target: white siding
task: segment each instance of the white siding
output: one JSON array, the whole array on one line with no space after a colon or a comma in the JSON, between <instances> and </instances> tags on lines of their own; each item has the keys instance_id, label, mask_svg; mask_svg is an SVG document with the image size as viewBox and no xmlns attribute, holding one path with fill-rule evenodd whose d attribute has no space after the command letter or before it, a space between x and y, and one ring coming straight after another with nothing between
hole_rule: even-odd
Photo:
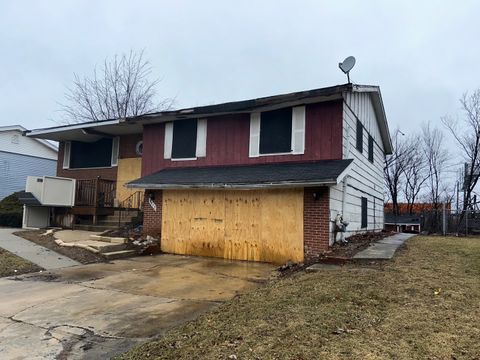
<instances>
[{"instance_id":1,"label":"white siding","mask_svg":"<svg viewBox=\"0 0 480 360\"><path fill-rule=\"evenodd\" d=\"M384 182L383 173L384 151L377 120L369 93L346 93L344 97L343 114L343 158L355 160L345 181L330 188L330 207L331 219L334 219L338 212L343 212L343 219L349 222L346 236L365 231L378 231L383 229L383 196ZM356 148L356 125L358 118L363 125L363 151L361 154ZM368 218L367 228L361 228L361 197L366 197L368 206L367 212ZM370 134L374 140L374 160L373 165L368 159L368 138ZM343 188L347 188L344 195Z\"/></svg>"},{"instance_id":2,"label":"white siding","mask_svg":"<svg viewBox=\"0 0 480 360\"><path fill-rule=\"evenodd\" d=\"M0 131L0 151L19 154L54 160L57 160L57 151L50 148L36 139L23 136L21 131L17 130L13 130L9 131Z\"/></svg>"}]
</instances>

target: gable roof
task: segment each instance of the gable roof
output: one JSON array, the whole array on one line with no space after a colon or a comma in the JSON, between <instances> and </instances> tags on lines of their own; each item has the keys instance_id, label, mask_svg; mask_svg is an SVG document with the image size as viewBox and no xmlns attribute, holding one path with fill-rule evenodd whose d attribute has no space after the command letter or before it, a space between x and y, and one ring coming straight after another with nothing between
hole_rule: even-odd
<instances>
[{"instance_id":1,"label":"gable roof","mask_svg":"<svg viewBox=\"0 0 480 360\"><path fill-rule=\"evenodd\" d=\"M115 136L127 133L137 133L141 131L143 125L193 118L207 117L231 114L251 113L257 111L265 111L290 106L294 106L318 102L343 99L346 92L361 92L370 94L375 111L385 151L388 154L392 152L392 146L387 121L379 86L361 85L349 83L335 86L258 98L254 99L222 103L213 105L185 108L177 110L156 112L123 119L114 119L33 130L26 132L26 136L54 140L71 140L83 136L84 141L93 141L99 138L99 133Z\"/></svg>"},{"instance_id":2,"label":"gable roof","mask_svg":"<svg viewBox=\"0 0 480 360\"><path fill-rule=\"evenodd\" d=\"M0 126L0 133L3 132L8 132L15 131L21 133L19 134L23 134L27 131L27 129L20 125L10 125L6 126ZM58 151L58 147L48 141L44 139L38 138L33 138L32 140L36 141L42 145L56 152Z\"/></svg>"},{"instance_id":3,"label":"gable roof","mask_svg":"<svg viewBox=\"0 0 480 360\"><path fill-rule=\"evenodd\" d=\"M270 187L321 186L337 184L347 172L353 160L327 160L298 163L282 163L205 167L168 168L130 182L126 185L128 188L161 189L204 188L213 189L217 188L246 189Z\"/></svg>"}]
</instances>

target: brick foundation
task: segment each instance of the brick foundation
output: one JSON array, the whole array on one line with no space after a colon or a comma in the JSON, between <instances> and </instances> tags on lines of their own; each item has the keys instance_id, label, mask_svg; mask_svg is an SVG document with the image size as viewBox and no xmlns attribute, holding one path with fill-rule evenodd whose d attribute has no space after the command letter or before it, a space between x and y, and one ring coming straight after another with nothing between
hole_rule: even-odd
<instances>
[{"instance_id":1,"label":"brick foundation","mask_svg":"<svg viewBox=\"0 0 480 360\"><path fill-rule=\"evenodd\" d=\"M154 191L145 191L144 207L143 232L146 235L150 235L155 237L160 238L161 234L162 218L162 198L163 192L160 190ZM150 194L154 194L155 197L154 202L158 208L156 212L150 205L148 201Z\"/></svg>"},{"instance_id":2,"label":"brick foundation","mask_svg":"<svg viewBox=\"0 0 480 360\"><path fill-rule=\"evenodd\" d=\"M304 188L304 254L305 260L311 259L321 254L325 251L329 249L330 216L329 211L329 187L322 187L320 188ZM316 198L314 198L314 194L316 194Z\"/></svg>"}]
</instances>

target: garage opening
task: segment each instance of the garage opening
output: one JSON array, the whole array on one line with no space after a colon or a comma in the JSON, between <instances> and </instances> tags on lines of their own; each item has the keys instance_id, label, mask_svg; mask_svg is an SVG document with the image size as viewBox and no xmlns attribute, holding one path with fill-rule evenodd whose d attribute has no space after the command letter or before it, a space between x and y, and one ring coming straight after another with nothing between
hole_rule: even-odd
<instances>
[{"instance_id":1,"label":"garage opening","mask_svg":"<svg viewBox=\"0 0 480 360\"><path fill-rule=\"evenodd\" d=\"M302 262L304 257L303 240L303 189L238 190L164 190L162 208L162 228L161 247L164 252L190 255L219 257L229 259L283 263L287 261Z\"/></svg>"}]
</instances>

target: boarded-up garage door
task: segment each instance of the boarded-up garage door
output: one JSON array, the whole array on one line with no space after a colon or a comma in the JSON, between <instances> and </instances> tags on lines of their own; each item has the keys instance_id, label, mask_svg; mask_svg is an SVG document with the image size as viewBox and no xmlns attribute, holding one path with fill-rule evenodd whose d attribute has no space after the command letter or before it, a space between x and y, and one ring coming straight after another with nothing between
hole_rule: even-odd
<instances>
[{"instance_id":1,"label":"boarded-up garage door","mask_svg":"<svg viewBox=\"0 0 480 360\"><path fill-rule=\"evenodd\" d=\"M303 189L283 189L279 190L238 191L230 190L193 190L189 191L179 190L168 190L163 193L161 248L164 252L202 256L210 256L231 259L260 261L282 263L290 260L296 262L303 261Z\"/></svg>"}]
</instances>

